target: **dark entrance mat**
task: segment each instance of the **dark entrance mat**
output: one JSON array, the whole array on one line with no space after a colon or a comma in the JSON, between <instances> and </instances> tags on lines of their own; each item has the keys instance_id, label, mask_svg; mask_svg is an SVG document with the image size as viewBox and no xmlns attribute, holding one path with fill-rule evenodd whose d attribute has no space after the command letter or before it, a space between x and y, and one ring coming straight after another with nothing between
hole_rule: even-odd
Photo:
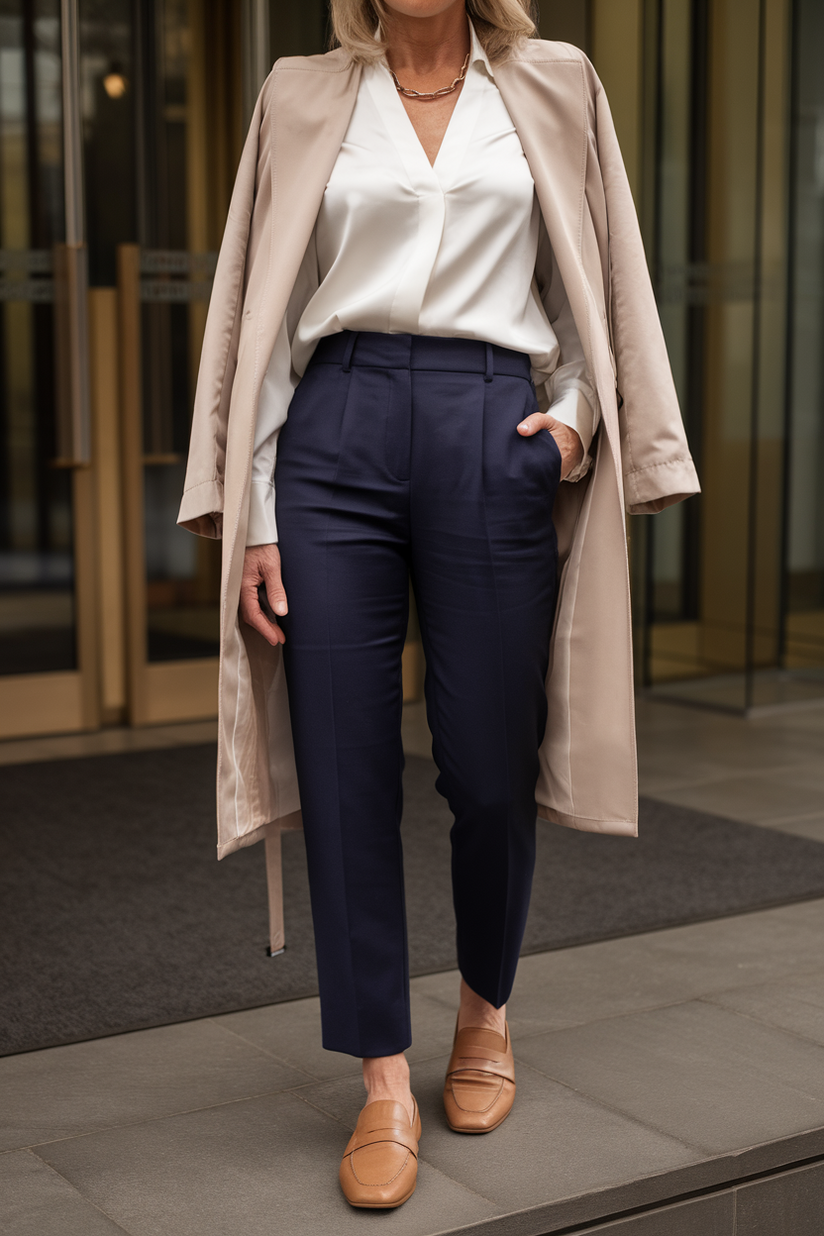
<instances>
[{"instance_id":1,"label":"dark entrance mat","mask_svg":"<svg viewBox=\"0 0 824 1236\"><path fill-rule=\"evenodd\" d=\"M266 957L267 923L263 854L260 845L215 862L213 745L0 767L2 865L0 881L0 1055L302 997L317 991L302 834L285 835L287 953L273 960ZM537 952L824 895L824 845L646 799L642 804L640 840L587 835L540 822L536 876L524 952ZM404 838L412 974L448 969L455 964L449 871L449 811L434 790L435 765L418 757L407 760Z\"/></svg>"}]
</instances>

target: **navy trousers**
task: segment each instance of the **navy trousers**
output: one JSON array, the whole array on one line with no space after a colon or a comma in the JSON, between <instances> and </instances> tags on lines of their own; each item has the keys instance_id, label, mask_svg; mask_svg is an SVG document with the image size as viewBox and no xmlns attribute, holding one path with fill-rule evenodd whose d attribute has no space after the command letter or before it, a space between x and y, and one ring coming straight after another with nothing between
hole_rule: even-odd
<instances>
[{"instance_id":1,"label":"navy trousers","mask_svg":"<svg viewBox=\"0 0 824 1236\"><path fill-rule=\"evenodd\" d=\"M527 356L479 341L344 331L321 341L295 393L277 448L276 499L283 578L289 605L284 653L309 870L325 1047L361 1057L401 1052L411 1043L402 851L401 661L407 623L410 574L417 606L426 661L425 695L440 791L452 810L452 876L460 972L472 989L498 1008L506 1002L513 982L528 908L534 864L538 754L546 723L545 674L556 593L557 549L551 510L560 475L560 451L548 431L522 438L515 427L537 407Z\"/></svg>"}]
</instances>

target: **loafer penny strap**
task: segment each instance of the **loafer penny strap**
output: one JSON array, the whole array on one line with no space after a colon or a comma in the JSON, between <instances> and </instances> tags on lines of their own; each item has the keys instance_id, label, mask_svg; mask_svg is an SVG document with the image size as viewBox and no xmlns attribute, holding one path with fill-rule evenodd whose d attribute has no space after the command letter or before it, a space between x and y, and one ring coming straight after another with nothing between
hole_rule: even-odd
<instances>
[{"instance_id":1,"label":"loafer penny strap","mask_svg":"<svg viewBox=\"0 0 824 1236\"><path fill-rule=\"evenodd\" d=\"M382 1128L378 1127L362 1130L356 1129L346 1153L353 1153L358 1150L379 1143L395 1143L407 1149L417 1158L418 1152L418 1143L411 1128L389 1127Z\"/></svg>"},{"instance_id":2,"label":"loafer penny strap","mask_svg":"<svg viewBox=\"0 0 824 1236\"><path fill-rule=\"evenodd\" d=\"M482 1040L492 1036L483 1032L479 1033L471 1028L467 1028L457 1033L446 1076L467 1071L478 1071L487 1072L515 1083L514 1062L508 1040L505 1049L501 1050Z\"/></svg>"}]
</instances>

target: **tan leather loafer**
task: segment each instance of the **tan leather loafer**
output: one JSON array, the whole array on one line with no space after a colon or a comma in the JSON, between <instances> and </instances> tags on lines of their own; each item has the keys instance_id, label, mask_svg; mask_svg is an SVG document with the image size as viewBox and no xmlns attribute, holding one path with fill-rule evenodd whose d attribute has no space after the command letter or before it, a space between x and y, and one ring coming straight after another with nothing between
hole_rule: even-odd
<instances>
[{"instance_id":1,"label":"tan leather loafer","mask_svg":"<svg viewBox=\"0 0 824 1236\"><path fill-rule=\"evenodd\" d=\"M416 1102L412 1122L404 1105L395 1101L384 1100L368 1103L361 1112L354 1132L346 1148L339 1172L340 1183L347 1201L356 1208L395 1208L407 1201L416 1188L418 1143L421 1135L421 1122Z\"/></svg>"},{"instance_id":2,"label":"tan leather loafer","mask_svg":"<svg viewBox=\"0 0 824 1236\"><path fill-rule=\"evenodd\" d=\"M485 1133L497 1128L508 1115L513 1105L515 1092L514 1062L507 1023L505 1037L489 1029L466 1027L456 1033L444 1090L444 1105L449 1126L455 1131L467 1133Z\"/></svg>"}]
</instances>

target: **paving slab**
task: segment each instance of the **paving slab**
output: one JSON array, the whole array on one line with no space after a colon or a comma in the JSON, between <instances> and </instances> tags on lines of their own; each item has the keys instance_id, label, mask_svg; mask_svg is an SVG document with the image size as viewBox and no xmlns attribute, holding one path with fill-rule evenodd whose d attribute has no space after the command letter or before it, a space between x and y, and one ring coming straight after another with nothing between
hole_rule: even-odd
<instances>
[{"instance_id":1,"label":"paving slab","mask_svg":"<svg viewBox=\"0 0 824 1236\"><path fill-rule=\"evenodd\" d=\"M16 1151L0 1155L0 1231L6 1236L122 1236L124 1229L87 1200L52 1168L28 1151Z\"/></svg>"},{"instance_id":2,"label":"paving slab","mask_svg":"<svg viewBox=\"0 0 824 1236\"><path fill-rule=\"evenodd\" d=\"M0 765L60 760L133 751L160 749L176 746L199 745L217 741L218 727L216 720L136 728L127 727L105 728L94 732L0 741Z\"/></svg>"},{"instance_id":3,"label":"paving slab","mask_svg":"<svg viewBox=\"0 0 824 1236\"><path fill-rule=\"evenodd\" d=\"M810 816L794 817L787 819L769 820L769 826L779 831L824 843L824 812L818 812Z\"/></svg>"},{"instance_id":4,"label":"paving slab","mask_svg":"<svg viewBox=\"0 0 824 1236\"><path fill-rule=\"evenodd\" d=\"M821 945L824 926L824 898L809 902L752 912L650 933L636 939L643 940L660 963L668 967L675 982L681 984L681 1000L690 999L692 992L703 993L759 982L820 968L822 955Z\"/></svg>"},{"instance_id":5,"label":"paving slab","mask_svg":"<svg viewBox=\"0 0 824 1236\"><path fill-rule=\"evenodd\" d=\"M704 998L710 1002L824 1045L824 969L815 972L769 983L722 992Z\"/></svg>"},{"instance_id":6,"label":"paving slab","mask_svg":"<svg viewBox=\"0 0 824 1236\"><path fill-rule=\"evenodd\" d=\"M820 705L814 708L792 709L746 720L745 724L748 729L764 729L772 732L791 731L801 735L815 735L824 736L824 706Z\"/></svg>"},{"instance_id":7,"label":"paving slab","mask_svg":"<svg viewBox=\"0 0 824 1236\"><path fill-rule=\"evenodd\" d=\"M641 793L655 796L658 790L726 779L735 776L756 774L760 777L776 775L781 776L798 769L802 772L815 760L821 760L821 735L802 735L788 731L770 732L748 731L737 728L719 732L716 726L679 733L677 742L669 730L652 729L639 734L639 773Z\"/></svg>"},{"instance_id":8,"label":"paving slab","mask_svg":"<svg viewBox=\"0 0 824 1236\"><path fill-rule=\"evenodd\" d=\"M518 1046L518 1057L546 1074L638 1120L713 1154L737 1150L824 1126L824 1048L705 1002L695 1001L521 1040Z\"/></svg>"},{"instance_id":9,"label":"paving slab","mask_svg":"<svg viewBox=\"0 0 824 1236\"><path fill-rule=\"evenodd\" d=\"M320 1233L348 1236L375 1224L398 1236L425 1236L483 1222L497 1214L494 1205L423 1162L416 1193L402 1208L379 1215L351 1209L340 1192L336 1174L348 1134L343 1124L289 1093L248 1100L52 1144L37 1151L89 1199L136 1236L250 1236L257 1233L288 1232L288 1236L316 1236Z\"/></svg>"},{"instance_id":10,"label":"paving slab","mask_svg":"<svg viewBox=\"0 0 824 1236\"><path fill-rule=\"evenodd\" d=\"M760 775L753 773L668 788L664 786L655 789L655 797L663 801L705 812L755 824L763 824L772 819L786 819L799 816L808 816L821 808L822 787L812 775L809 765L805 767L803 780L797 768Z\"/></svg>"},{"instance_id":11,"label":"paving slab","mask_svg":"<svg viewBox=\"0 0 824 1236\"><path fill-rule=\"evenodd\" d=\"M271 1058L266 1053L206 1020L190 1022L7 1057L0 1058L0 1149L12 1149L85 1133L107 1127L287 1088L308 1080L308 1075Z\"/></svg>"},{"instance_id":12,"label":"paving slab","mask_svg":"<svg viewBox=\"0 0 824 1236\"><path fill-rule=\"evenodd\" d=\"M783 920L795 930L824 931L824 898L816 898L811 900L777 907L769 912L774 918Z\"/></svg>"},{"instance_id":13,"label":"paving slab","mask_svg":"<svg viewBox=\"0 0 824 1236\"><path fill-rule=\"evenodd\" d=\"M558 1201L621 1185L620 1209L631 1207L641 1195L635 1184L642 1179L696 1162L702 1155L678 1139L657 1132L519 1064L519 1084L514 1111L501 1127L484 1137L455 1134L445 1121L441 1096L448 1056L412 1066L412 1086L421 1111L423 1133L420 1147L422 1159L474 1193L485 1196L506 1212L553 1206ZM340 1079L302 1089L302 1096L352 1129L363 1102L362 1089L356 1079Z\"/></svg>"}]
</instances>

